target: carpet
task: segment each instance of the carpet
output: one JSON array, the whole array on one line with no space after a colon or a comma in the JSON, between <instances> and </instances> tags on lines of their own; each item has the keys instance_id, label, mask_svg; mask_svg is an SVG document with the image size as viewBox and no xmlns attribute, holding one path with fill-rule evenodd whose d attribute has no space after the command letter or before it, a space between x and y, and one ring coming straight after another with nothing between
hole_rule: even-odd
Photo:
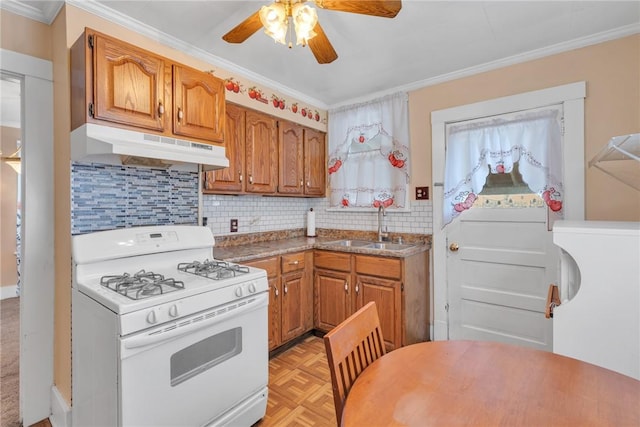
<instances>
[{"instance_id":1,"label":"carpet","mask_svg":"<svg viewBox=\"0 0 640 427\"><path fill-rule=\"evenodd\" d=\"M4 299L0 301L0 394L1 398L0 415L0 426L5 427L20 427L19 410L19 343L20 319L19 312L20 306L18 297Z\"/></svg>"}]
</instances>

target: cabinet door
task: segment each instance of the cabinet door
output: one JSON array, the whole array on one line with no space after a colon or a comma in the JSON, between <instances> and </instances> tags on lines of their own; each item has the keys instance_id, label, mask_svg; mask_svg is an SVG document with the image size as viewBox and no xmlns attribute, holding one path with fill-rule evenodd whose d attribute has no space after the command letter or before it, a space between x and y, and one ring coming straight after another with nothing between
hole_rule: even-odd
<instances>
[{"instance_id":1,"label":"cabinet door","mask_svg":"<svg viewBox=\"0 0 640 427\"><path fill-rule=\"evenodd\" d=\"M165 79L165 63L162 58L130 45L99 34L93 34L93 74L94 96L93 115L95 119L108 121L156 131L164 131L171 104L171 99L163 99Z\"/></svg>"},{"instance_id":2,"label":"cabinet door","mask_svg":"<svg viewBox=\"0 0 640 427\"><path fill-rule=\"evenodd\" d=\"M269 332L268 343L269 351L277 347L281 344L281 300L282 300L279 283L280 279L276 277L268 279L270 292L269 299L269 310L268 319L269 325L268 330Z\"/></svg>"},{"instance_id":3,"label":"cabinet door","mask_svg":"<svg viewBox=\"0 0 640 427\"><path fill-rule=\"evenodd\" d=\"M247 111L246 116L245 139L246 178L245 188L247 192L264 193L273 193L276 191L278 174L278 158L277 153L278 145L277 140L278 136L277 127L277 123L275 119L267 115L253 111Z\"/></svg>"},{"instance_id":4,"label":"cabinet door","mask_svg":"<svg viewBox=\"0 0 640 427\"><path fill-rule=\"evenodd\" d=\"M302 126L286 121L279 121L279 179L278 192L286 194L303 194L304 177L303 170L304 166L303 162L304 134Z\"/></svg>"},{"instance_id":5,"label":"cabinet door","mask_svg":"<svg viewBox=\"0 0 640 427\"><path fill-rule=\"evenodd\" d=\"M327 332L337 326L351 314L350 297L350 273L325 270L316 270L315 275L315 284L314 288L315 294L315 327L321 330Z\"/></svg>"},{"instance_id":6,"label":"cabinet door","mask_svg":"<svg viewBox=\"0 0 640 427\"><path fill-rule=\"evenodd\" d=\"M304 194L311 196L324 196L326 187L326 174L325 133L310 129L305 129L304 138L304 165L305 181Z\"/></svg>"},{"instance_id":7,"label":"cabinet door","mask_svg":"<svg viewBox=\"0 0 640 427\"><path fill-rule=\"evenodd\" d=\"M211 142L224 143L225 117L225 98L223 81L207 73L174 64L173 69L173 134L196 138Z\"/></svg>"},{"instance_id":8,"label":"cabinet door","mask_svg":"<svg viewBox=\"0 0 640 427\"><path fill-rule=\"evenodd\" d=\"M401 283L402 282L368 276L356 275L356 282L355 287L357 306L358 309L373 300L376 304L382 332L387 350L392 350L401 346L402 340L402 305L401 300L402 296Z\"/></svg>"},{"instance_id":9,"label":"cabinet door","mask_svg":"<svg viewBox=\"0 0 640 427\"><path fill-rule=\"evenodd\" d=\"M244 175L243 170L245 158L244 152L245 138L245 110L242 108L233 104L227 104L225 115L226 119L225 130L225 144L226 154L229 160L229 167L206 172L205 181L205 190L213 190L235 192L241 192L243 189L243 181Z\"/></svg>"},{"instance_id":10,"label":"cabinet door","mask_svg":"<svg viewBox=\"0 0 640 427\"><path fill-rule=\"evenodd\" d=\"M304 309L306 300L305 295L306 284L304 271L293 272L282 276L282 283L281 287L282 293L281 305L282 309L281 314L281 337L283 343L289 340L297 337L304 333L305 319L305 314Z\"/></svg>"}]
</instances>

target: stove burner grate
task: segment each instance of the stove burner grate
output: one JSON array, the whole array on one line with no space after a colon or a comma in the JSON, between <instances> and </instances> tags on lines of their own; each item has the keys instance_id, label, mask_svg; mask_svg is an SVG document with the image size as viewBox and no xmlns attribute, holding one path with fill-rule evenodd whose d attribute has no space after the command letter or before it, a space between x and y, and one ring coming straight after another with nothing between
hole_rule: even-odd
<instances>
[{"instance_id":1,"label":"stove burner grate","mask_svg":"<svg viewBox=\"0 0 640 427\"><path fill-rule=\"evenodd\" d=\"M181 281L177 281L171 278L166 278L162 275L142 270L132 275L126 272L121 275L109 275L101 277L100 284L109 289L134 300L142 299L178 290L184 289L184 283Z\"/></svg>"},{"instance_id":2,"label":"stove burner grate","mask_svg":"<svg viewBox=\"0 0 640 427\"><path fill-rule=\"evenodd\" d=\"M182 263L178 264L178 270L214 280L220 280L233 277L250 272L248 267L223 261L214 260L212 261L206 260L203 262L196 261L189 263Z\"/></svg>"}]
</instances>

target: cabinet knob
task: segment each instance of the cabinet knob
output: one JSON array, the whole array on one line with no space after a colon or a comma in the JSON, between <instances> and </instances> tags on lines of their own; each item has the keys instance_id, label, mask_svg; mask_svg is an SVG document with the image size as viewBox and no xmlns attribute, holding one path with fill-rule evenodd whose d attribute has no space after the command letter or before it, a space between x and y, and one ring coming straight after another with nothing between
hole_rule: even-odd
<instances>
[{"instance_id":1,"label":"cabinet knob","mask_svg":"<svg viewBox=\"0 0 640 427\"><path fill-rule=\"evenodd\" d=\"M253 180L252 175L249 175L249 183L252 184L253 182Z\"/></svg>"},{"instance_id":2,"label":"cabinet knob","mask_svg":"<svg viewBox=\"0 0 640 427\"><path fill-rule=\"evenodd\" d=\"M285 285L283 289L285 296L288 292L288 289L286 285Z\"/></svg>"},{"instance_id":3,"label":"cabinet knob","mask_svg":"<svg viewBox=\"0 0 640 427\"><path fill-rule=\"evenodd\" d=\"M239 172L239 182L242 183L243 181L243 176L241 172Z\"/></svg>"},{"instance_id":4,"label":"cabinet knob","mask_svg":"<svg viewBox=\"0 0 640 427\"><path fill-rule=\"evenodd\" d=\"M360 293L359 292L359 284L360 283L356 284L355 289L356 294Z\"/></svg>"},{"instance_id":5,"label":"cabinet knob","mask_svg":"<svg viewBox=\"0 0 640 427\"><path fill-rule=\"evenodd\" d=\"M345 282L344 288L346 293L348 293L348 289L349 285L348 282Z\"/></svg>"},{"instance_id":6,"label":"cabinet knob","mask_svg":"<svg viewBox=\"0 0 640 427\"><path fill-rule=\"evenodd\" d=\"M300 263L298 262L300 261L296 260L288 263L290 264L288 265L297 265Z\"/></svg>"},{"instance_id":7,"label":"cabinet knob","mask_svg":"<svg viewBox=\"0 0 640 427\"><path fill-rule=\"evenodd\" d=\"M302 187L304 184L303 180L300 180L300 186Z\"/></svg>"},{"instance_id":8,"label":"cabinet knob","mask_svg":"<svg viewBox=\"0 0 640 427\"><path fill-rule=\"evenodd\" d=\"M279 292L277 288L277 287L274 286L273 289L274 289L274 293L275 297L278 297L279 296Z\"/></svg>"},{"instance_id":9,"label":"cabinet knob","mask_svg":"<svg viewBox=\"0 0 640 427\"><path fill-rule=\"evenodd\" d=\"M183 114L184 116L182 109L180 108L178 108L177 114L177 118L179 122L183 119Z\"/></svg>"},{"instance_id":10,"label":"cabinet knob","mask_svg":"<svg viewBox=\"0 0 640 427\"><path fill-rule=\"evenodd\" d=\"M161 116L165 113L165 109L161 100L159 101L158 110L158 115Z\"/></svg>"}]
</instances>

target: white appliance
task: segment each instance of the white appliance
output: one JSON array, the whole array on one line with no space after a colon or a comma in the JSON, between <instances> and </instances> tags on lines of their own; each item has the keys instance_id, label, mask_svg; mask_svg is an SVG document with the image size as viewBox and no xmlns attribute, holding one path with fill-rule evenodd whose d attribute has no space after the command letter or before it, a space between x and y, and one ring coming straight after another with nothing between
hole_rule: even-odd
<instances>
[{"instance_id":1,"label":"white appliance","mask_svg":"<svg viewBox=\"0 0 640 427\"><path fill-rule=\"evenodd\" d=\"M73 266L72 310L72 426L192 426L219 425L250 426L265 415L268 390L268 282L264 270L213 260L214 239L209 228L194 226L155 226L113 230L74 236L72 242Z\"/></svg>"},{"instance_id":2,"label":"white appliance","mask_svg":"<svg viewBox=\"0 0 640 427\"><path fill-rule=\"evenodd\" d=\"M111 164L132 164L197 171L198 165L202 165L204 170L209 170L229 167L229 162L225 155L225 147L169 137L133 131L109 126L87 123L71 131L71 160Z\"/></svg>"},{"instance_id":3,"label":"white appliance","mask_svg":"<svg viewBox=\"0 0 640 427\"><path fill-rule=\"evenodd\" d=\"M553 228L553 242L562 248L560 294L561 304L553 309L553 349L555 353L579 359L640 380L640 222L568 221L556 221Z\"/></svg>"}]
</instances>

